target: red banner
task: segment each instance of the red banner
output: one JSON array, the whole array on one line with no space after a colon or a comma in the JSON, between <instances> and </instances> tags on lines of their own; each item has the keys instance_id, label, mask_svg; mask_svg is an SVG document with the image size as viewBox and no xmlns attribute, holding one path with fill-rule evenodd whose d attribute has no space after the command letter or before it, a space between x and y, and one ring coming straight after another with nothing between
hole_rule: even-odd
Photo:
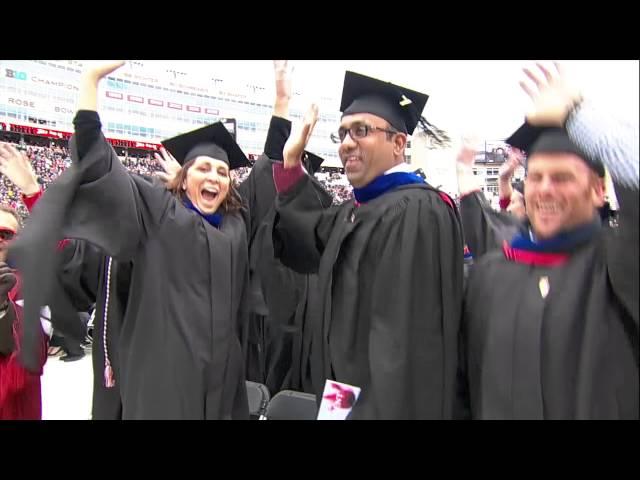
<instances>
[{"instance_id":1,"label":"red banner","mask_svg":"<svg viewBox=\"0 0 640 480\"><path fill-rule=\"evenodd\" d=\"M160 149L160 145L148 142L144 142L128 140L119 139L111 138L107 138L110 144L116 147L125 148L131 148L147 150L156 151Z\"/></svg>"},{"instance_id":2,"label":"red banner","mask_svg":"<svg viewBox=\"0 0 640 480\"><path fill-rule=\"evenodd\" d=\"M55 130L44 128L25 126L13 124L9 124L9 130L18 133L37 136L41 136L50 138L54 138L67 140L71 137L71 133Z\"/></svg>"},{"instance_id":3,"label":"red banner","mask_svg":"<svg viewBox=\"0 0 640 480\"><path fill-rule=\"evenodd\" d=\"M13 124L8 125L10 131L30 135L67 140L72 136L72 133L68 132L36 127L25 126ZM107 138L108 142L114 146L124 148L131 148L155 151L160 150L161 145L149 142L136 141L112 138Z\"/></svg>"}]
</instances>

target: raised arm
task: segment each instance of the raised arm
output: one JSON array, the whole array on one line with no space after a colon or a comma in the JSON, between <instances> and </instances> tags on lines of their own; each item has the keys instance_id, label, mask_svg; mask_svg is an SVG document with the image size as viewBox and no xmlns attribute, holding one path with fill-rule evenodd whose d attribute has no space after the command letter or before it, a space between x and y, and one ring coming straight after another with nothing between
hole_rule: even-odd
<instances>
[{"instance_id":1,"label":"raised arm","mask_svg":"<svg viewBox=\"0 0 640 480\"><path fill-rule=\"evenodd\" d=\"M276 202L277 213L273 233L274 252L283 264L300 273L313 273L317 271L321 257L338 214L338 210L334 208L326 208L308 176L302 168L302 156L317 120L318 107L313 104L305 116L302 127L291 135L284 148L284 162L273 164L274 181L278 195Z\"/></svg>"},{"instance_id":2,"label":"raised arm","mask_svg":"<svg viewBox=\"0 0 640 480\"><path fill-rule=\"evenodd\" d=\"M0 142L0 173L6 176L20 191L22 195L22 200L30 213L35 204L42 195L42 190L38 183L37 178L29 159L25 153L20 151L11 144Z\"/></svg>"},{"instance_id":3,"label":"raised arm","mask_svg":"<svg viewBox=\"0 0 640 480\"><path fill-rule=\"evenodd\" d=\"M513 192L513 189L511 183L515 171L522 163L523 156L521 151L513 147L509 153L507 161L500 167L498 185L500 206L501 210L507 210L510 203Z\"/></svg>"},{"instance_id":4,"label":"raised arm","mask_svg":"<svg viewBox=\"0 0 640 480\"><path fill-rule=\"evenodd\" d=\"M142 178L130 176L100 131L100 122L97 112L97 92L99 80L120 66L123 62L108 62L91 67L83 74L80 87L76 133L70 141L73 165L50 185L36 206L23 230L10 249L23 278L24 310L24 326L21 361L29 371L38 371L39 311L41 305L45 305L54 287L58 256L55 249L62 238L76 238L88 241L117 259L132 259L143 241L160 222L171 200L170 193L160 185L155 186Z\"/></svg>"},{"instance_id":5,"label":"raised arm","mask_svg":"<svg viewBox=\"0 0 640 480\"><path fill-rule=\"evenodd\" d=\"M479 258L487 252L500 247L505 240L509 240L517 231L520 223L517 218L509 214L493 210L484 197L477 176L473 174L472 168L476 152L470 145L464 145L457 157L457 170L460 198L460 210L464 236L465 241L474 258Z\"/></svg>"},{"instance_id":6,"label":"raised arm","mask_svg":"<svg viewBox=\"0 0 640 480\"><path fill-rule=\"evenodd\" d=\"M139 246L158 225L170 200L170 193L150 180L130 175L119 160L113 149L102 134L100 118L96 110L98 86L101 79L121 66L124 62L106 62L90 67L84 72L81 79L77 114L74 120L75 134L71 141L72 158L78 171L80 183L69 209L64 230L65 236L87 240L100 248L113 257L124 260L130 259Z\"/></svg>"}]
</instances>

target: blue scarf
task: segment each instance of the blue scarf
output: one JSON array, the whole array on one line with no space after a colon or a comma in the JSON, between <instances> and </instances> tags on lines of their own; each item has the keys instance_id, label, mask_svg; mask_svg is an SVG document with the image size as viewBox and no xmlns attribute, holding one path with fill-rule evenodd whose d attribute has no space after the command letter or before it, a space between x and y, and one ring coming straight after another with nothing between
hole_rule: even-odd
<instances>
[{"instance_id":1,"label":"blue scarf","mask_svg":"<svg viewBox=\"0 0 640 480\"><path fill-rule=\"evenodd\" d=\"M353 192L356 199L359 203L365 203L376 198L389 191L403 185L412 184L424 184L425 182L421 177L413 173L405 172L396 172L380 176L375 179L363 188L354 188Z\"/></svg>"},{"instance_id":2,"label":"blue scarf","mask_svg":"<svg viewBox=\"0 0 640 480\"><path fill-rule=\"evenodd\" d=\"M193 204L187 197L184 197L183 202L184 206L189 209L195 212L205 219L208 223L217 228L219 228L223 218L222 214L217 212L212 214L204 214L198 209Z\"/></svg>"},{"instance_id":3,"label":"blue scarf","mask_svg":"<svg viewBox=\"0 0 640 480\"><path fill-rule=\"evenodd\" d=\"M577 247L586 243L601 229L601 223L598 217L593 221L578 227L570 231L561 233L549 239L544 240L534 241L530 238L529 232L522 234L516 235L511 242L511 247L516 249L528 251L547 253L568 253L572 251Z\"/></svg>"}]
</instances>

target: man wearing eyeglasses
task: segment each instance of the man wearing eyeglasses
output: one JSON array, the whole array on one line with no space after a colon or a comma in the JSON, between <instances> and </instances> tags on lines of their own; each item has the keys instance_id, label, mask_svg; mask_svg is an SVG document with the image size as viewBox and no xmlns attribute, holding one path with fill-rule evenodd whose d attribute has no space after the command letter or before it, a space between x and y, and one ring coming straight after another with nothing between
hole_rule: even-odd
<instances>
[{"instance_id":1,"label":"man wearing eyeglasses","mask_svg":"<svg viewBox=\"0 0 640 480\"><path fill-rule=\"evenodd\" d=\"M303 367L310 371L315 393L321 396L326 380L333 380L362 388L349 419L447 419L452 417L463 275L463 243L458 213L453 201L446 195L433 188L411 168L405 161L407 138L419 124L437 142L446 141L445 135L420 117L428 96L394 85L347 71L345 78L341 108L343 115L338 133L332 137L339 145L339 155L356 197L337 207L318 209L309 178L301 167L302 154L317 118L317 108L312 107L299 134L290 136L284 151L284 163L273 167L278 196L276 207L279 215L273 231L275 251L283 263L300 272L318 272L319 296L309 308L313 332Z\"/></svg>"}]
</instances>

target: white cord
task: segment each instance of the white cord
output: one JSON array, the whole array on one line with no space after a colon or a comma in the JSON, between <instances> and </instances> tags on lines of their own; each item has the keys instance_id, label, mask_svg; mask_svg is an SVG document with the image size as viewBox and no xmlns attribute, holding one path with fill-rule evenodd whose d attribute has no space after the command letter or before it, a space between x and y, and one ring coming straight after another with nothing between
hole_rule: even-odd
<instances>
[{"instance_id":1,"label":"white cord","mask_svg":"<svg viewBox=\"0 0 640 480\"><path fill-rule=\"evenodd\" d=\"M106 294L104 310L104 315L103 319L104 323L103 332L103 341L105 368L105 372L112 369L108 354L107 339L108 311L109 304L110 298L111 268L112 264L112 257L108 257L106 285ZM110 384L110 380L105 373L105 385L108 389L114 385Z\"/></svg>"}]
</instances>

